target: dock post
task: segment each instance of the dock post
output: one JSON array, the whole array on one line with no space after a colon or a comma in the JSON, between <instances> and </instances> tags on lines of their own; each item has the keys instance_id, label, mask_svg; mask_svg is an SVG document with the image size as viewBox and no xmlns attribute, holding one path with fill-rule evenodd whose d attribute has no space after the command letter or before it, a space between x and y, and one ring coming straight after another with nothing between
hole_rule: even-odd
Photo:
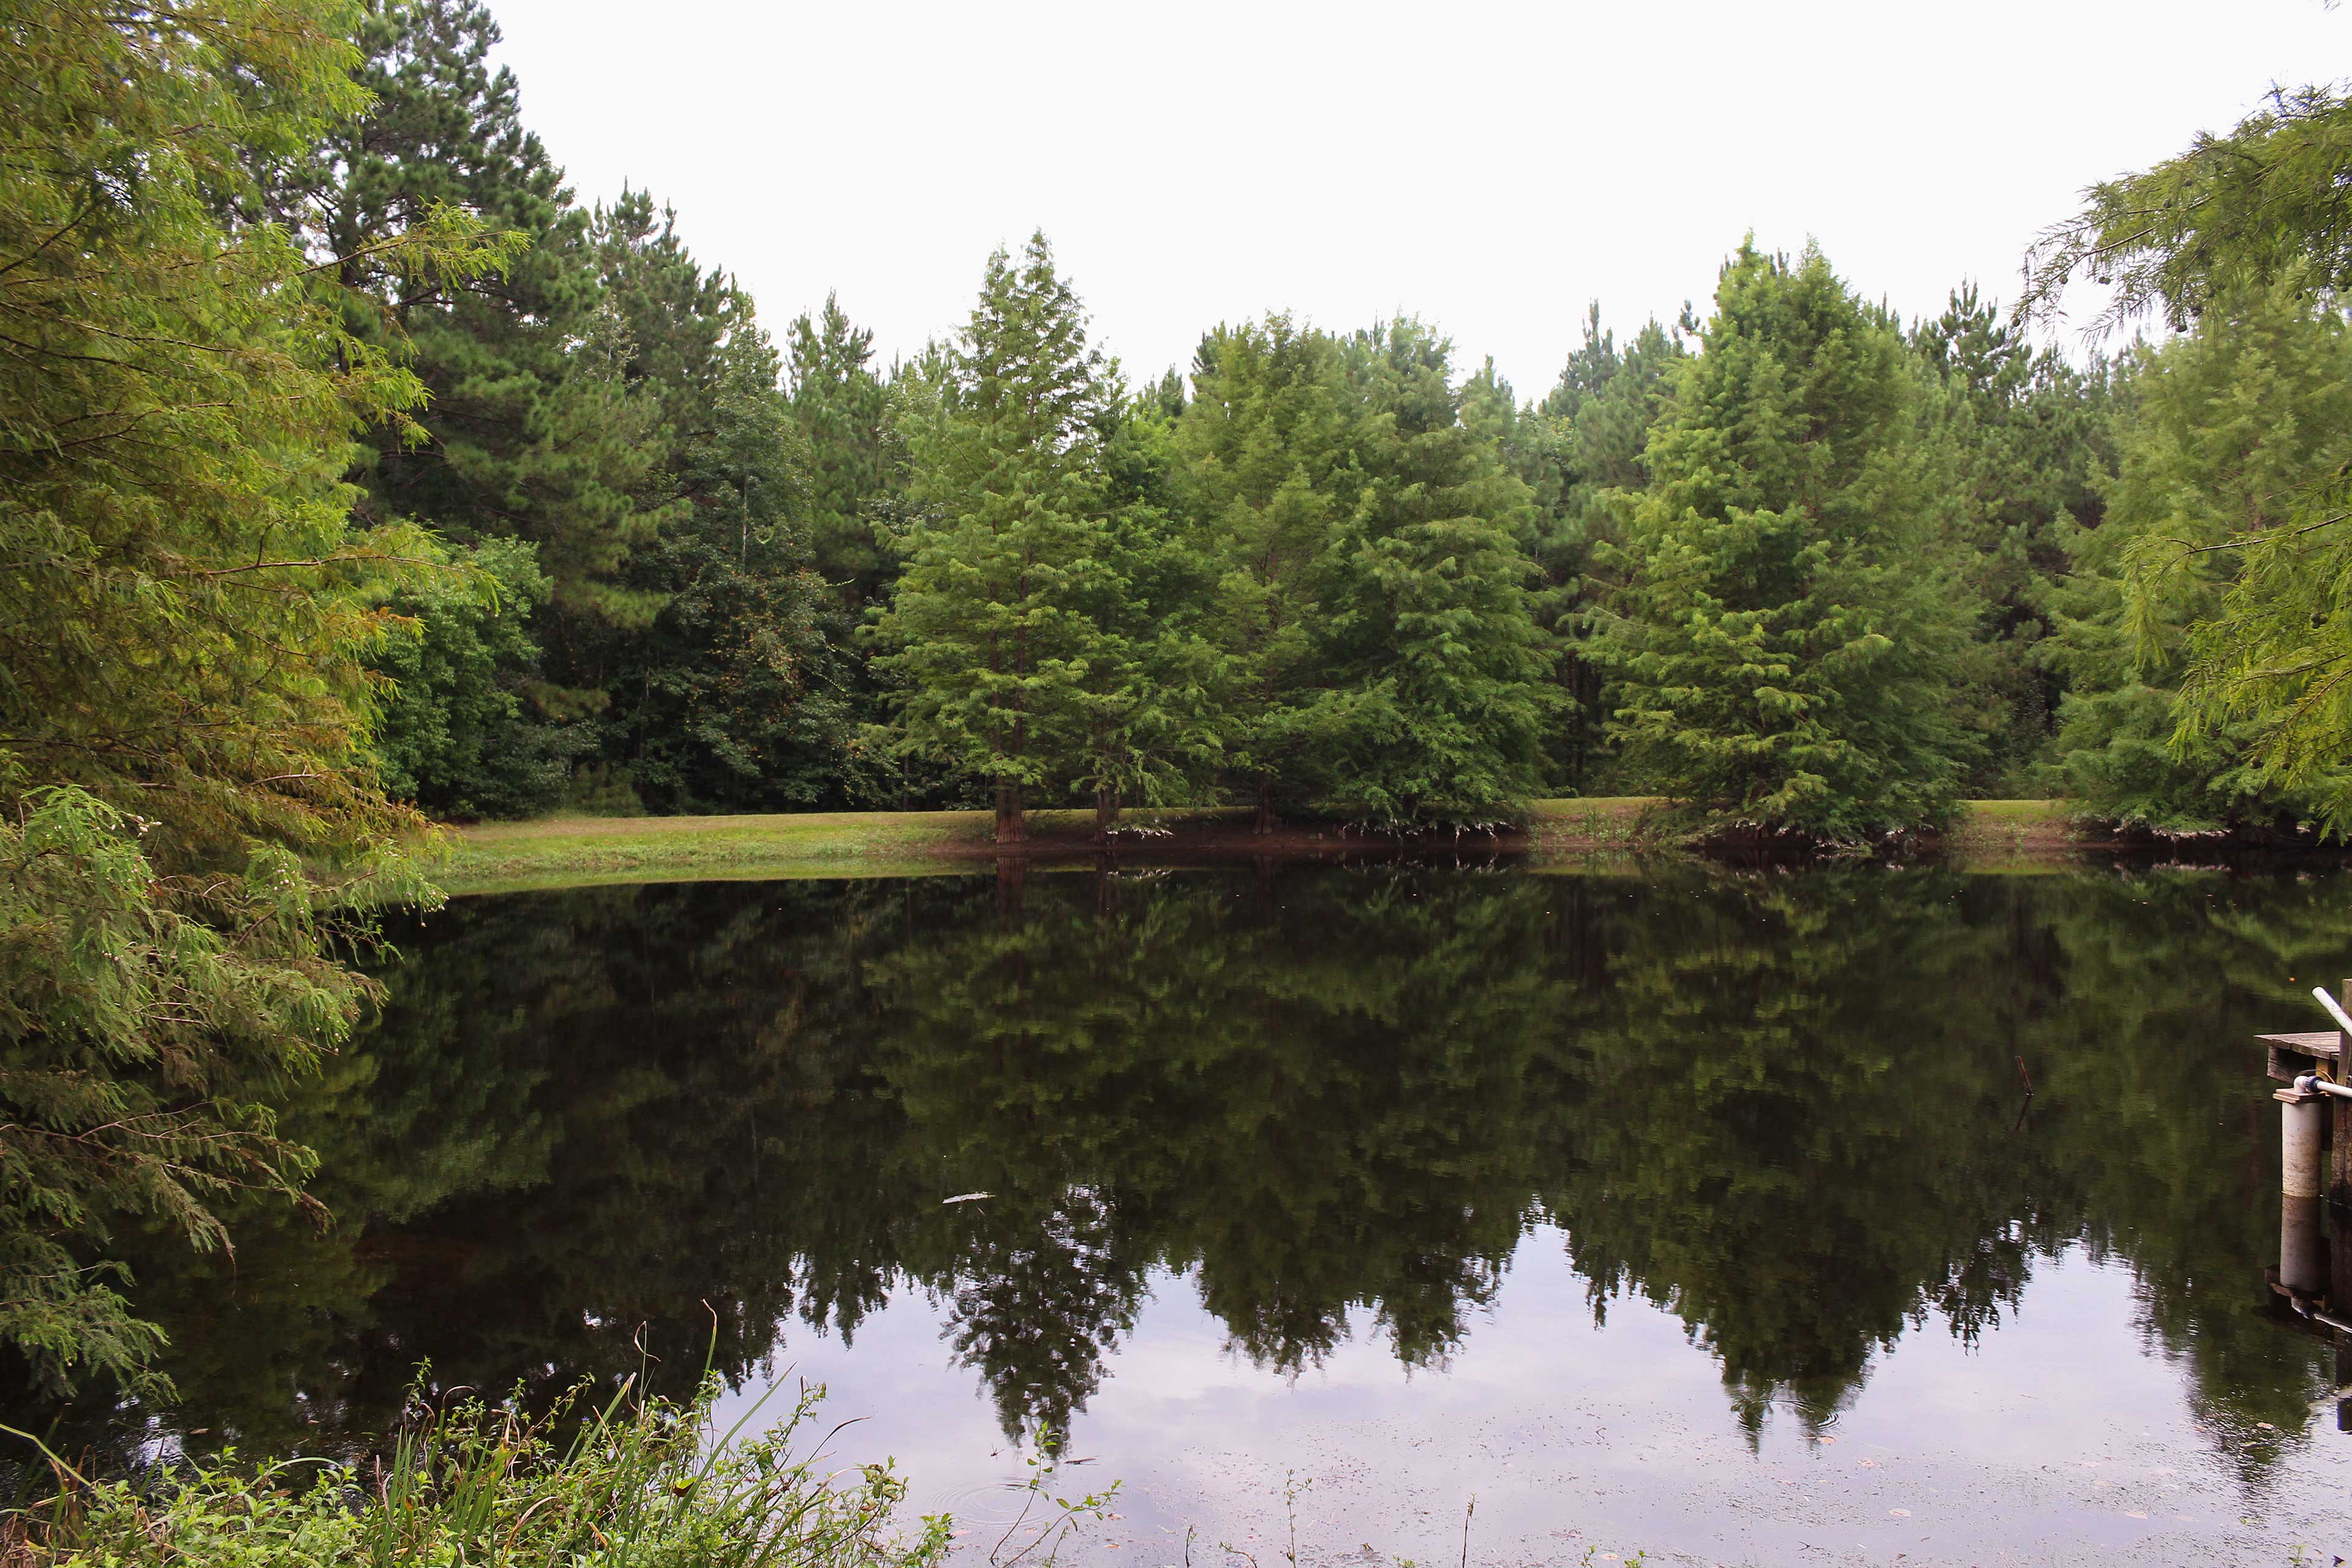
<instances>
[{"instance_id":1,"label":"dock post","mask_svg":"<svg viewBox=\"0 0 2352 1568\"><path fill-rule=\"evenodd\" d=\"M2282 1216L2279 1277L2281 1285L2298 1297L2316 1298L2325 1292L2328 1282L2321 1229L2322 1200L2322 1127L2326 1110L2323 1096L2315 1091L2293 1087L2276 1091L2273 1098L2282 1104Z\"/></svg>"},{"instance_id":2,"label":"dock post","mask_svg":"<svg viewBox=\"0 0 2352 1568\"><path fill-rule=\"evenodd\" d=\"M2338 1318L2352 1317L2352 1100L2335 1098L2331 1102L2333 1145L2329 1183L2330 1273L2329 1305ZM2334 1335L2334 1380L2336 1392L2336 1419L2339 1432L2352 1434L2352 1335L2339 1331ZM2341 997L2352 1011L2352 977L2342 982ZM2339 1053L2337 1073L2342 1077L2348 1054Z\"/></svg>"},{"instance_id":3,"label":"dock post","mask_svg":"<svg viewBox=\"0 0 2352 1568\"><path fill-rule=\"evenodd\" d=\"M2331 1204L2337 1206L2339 1221L2347 1217L2342 1211L2352 1208L2352 1100L2336 1098L2326 1111L2332 1122L2332 1154L2330 1177L2326 1189ZM2339 994L2348 1011L2352 1009L2352 977L2343 980ZM2334 1075L2344 1078L2347 1062L2352 1062L2352 1057L2339 1052ZM2352 1299L2346 1299L2346 1305L2352 1305Z\"/></svg>"}]
</instances>

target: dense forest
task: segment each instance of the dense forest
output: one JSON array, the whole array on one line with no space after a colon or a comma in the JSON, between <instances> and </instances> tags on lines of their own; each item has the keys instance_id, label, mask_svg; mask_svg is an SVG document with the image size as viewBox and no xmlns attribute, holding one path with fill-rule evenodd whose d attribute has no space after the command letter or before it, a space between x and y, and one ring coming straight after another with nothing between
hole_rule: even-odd
<instances>
[{"instance_id":1,"label":"dense forest","mask_svg":"<svg viewBox=\"0 0 2352 1568\"><path fill-rule=\"evenodd\" d=\"M1087 311L1041 234L984 260L970 320L912 363L884 365L834 298L771 336L746 294L686 247L678 217L643 191L583 206L520 117L518 82L488 64L495 23L468 0L377 6L355 77L373 99L311 155L265 170L256 210L336 271L348 330L420 384L406 421L376 426L349 472L358 528L416 531L448 570L375 585L390 629L370 662L384 700L365 743L383 786L436 817L994 803L1001 837L1019 837L1024 806L1234 803L1389 825L1495 823L1543 795L1663 795L1710 826L1853 843L1939 822L1961 797L2063 795L2117 825L2159 832L2303 832L2331 819L2339 791L2332 754L2288 766L2242 713L2182 736L2183 661L2242 563L2219 548L2343 465L2342 312L2305 278L2228 284L2163 338L2068 358L1969 282L1935 318L1905 321L1819 256L1733 250L1708 308L1617 336L1595 306L1556 384L1531 401L1410 317L1337 331L1286 313L1208 328L1184 370L1132 377L1089 339ZM493 264L423 279L389 258L452 208L495 226L509 247Z\"/></svg>"},{"instance_id":2,"label":"dense forest","mask_svg":"<svg viewBox=\"0 0 2352 1568\"><path fill-rule=\"evenodd\" d=\"M985 260L969 321L911 363L883 365L835 300L770 333L744 291L688 249L677 216L638 190L584 205L521 117L519 83L489 62L496 24L471 0L375 5L358 37L365 106L289 155L259 162L231 232L270 232L331 273L342 331L416 384L405 413L366 427L346 471L355 542L436 565L352 584L380 626L362 763L389 795L443 818L583 810L698 812L995 802L1007 837L1027 805L1240 803L1389 824L1495 822L1537 795L1664 794L1714 820L1852 841L1938 820L1958 797L2066 793L2120 821L2172 830L2319 821L2329 780L2282 780L2228 730L2186 754L2172 744L2178 644L2226 581L2202 563L2133 605L2117 583L2140 539L2220 536L2336 463L2339 317L2323 296L2288 286L2227 295L2169 342L2071 363L1968 284L1935 319L1905 322L1819 256L1733 251L1709 309L1617 337L1595 307L1556 384L1532 402L1412 318L1337 331L1284 313L1205 331L1188 373L1133 379L1088 338L1087 311L1041 236ZM415 263L454 213L477 221L492 251L469 267Z\"/></svg>"},{"instance_id":3,"label":"dense forest","mask_svg":"<svg viewBox=\"0 0 2352 1568\"><path fill-rule=\"evenodd\" d=\"M1043 235L982 258L970 318L909 363L887 363L834 298L775 329L649 191L583 203L533 133L479 0L0 0L0 1337L46 1382L142 1374L157 1331L131 1313L109 1238L127 1222L218 1247L225 1196L261 1190L299 1205L316 1157L280 1130L276 1110L368 1010L370 910L434 897L405 854L435 818L991 804L1008 840L1034 806L1225 804L1393 827L1496 824L1544 795L1657 795L1702 831L1851 847L1937 825L1965 797L2063 793L2087 816L2146 832L2310 836L2351 825L2352 347L2342 301L2352 266L2352 106L2330 89L2288 94L2158 167L2091 188L2083 211L2033 240L2013 305L1960 279L1939 315L1906 321L1822 257L1732 245L1711 301L1619 333L1596 306L1554 385L1530 399L1410 316L1337 329L1285 312L1205 327L1191 365L1132 376L1105 353ZM2113 302L2089 344L2055 333L2058 302L2084 285Z\"/></svg>"},{"instance_id":4,"label":"dense forest","mask_svg":"<svg viewBox=\"0 0 2352 1568\"><path fill-rule=\"evenodd\" d=\"M2240 713L2183 737L2183 662L2242 562L2218 548L2343 465L2342 312L2305 277L2221 287L2164 340L2070 360L1969 283L1935 318L1906 321L1819 256L1732 250L1708 308L1617 337L1595 306L1555 385L1531 402L1413 318L1336 331L1286 313L1208 328L1186 370L1134 378L1089 339L1087 311L1041 234L984 260L969 321L910 363L883 364L835 299L771 333L747 294L687 247L679 216L640 190L584 205L522 118L519 82L489 61L497 26L478 0L384 0L365 12L347 112L268 156L240 158L236 189L203 192L240 243L263 236L326 275L342 353L408 380L406 405L363 426L342 469L352 547L402 564L348 581L349 609L373 627L350 768L393 798L441 819L586 811L719 812L992 802L1008 839L1029 805L1233 803L1387 825L1496 823L1544 795L1664 795L1708 826L1853 843L1939 822L1961 797L2067 795L2091 814L2154 831L2301 830L2333 819L2335 757L2290 766Z\"/></svg>"}]
</instances>

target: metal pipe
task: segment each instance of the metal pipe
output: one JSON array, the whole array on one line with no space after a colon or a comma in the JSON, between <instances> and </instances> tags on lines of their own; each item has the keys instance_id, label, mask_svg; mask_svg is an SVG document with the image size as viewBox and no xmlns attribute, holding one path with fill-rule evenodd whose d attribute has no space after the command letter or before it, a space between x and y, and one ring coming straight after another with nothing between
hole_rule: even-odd
<instances>
[{"instance_id":1,"label":"metal pipe","mask_svg":"<svg viewBox=\"0 0 2352 1568\"><path fill-rule=\"evenodd\" d=\"M2348 1014L2344 1006L2323 987L2315 987L2312 994L2333 1017L2348 1037L2352 1037L2352 1014Z\"/></svg>"}]
</instances>

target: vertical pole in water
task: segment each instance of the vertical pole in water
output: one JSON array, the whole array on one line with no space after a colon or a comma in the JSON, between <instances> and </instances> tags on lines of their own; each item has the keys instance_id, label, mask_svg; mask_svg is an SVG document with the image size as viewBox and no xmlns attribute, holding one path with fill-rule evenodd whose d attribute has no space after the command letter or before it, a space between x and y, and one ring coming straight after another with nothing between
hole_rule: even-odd
<instances>
[{"instance_id":1,"label":"vertical pole in water","mask_svg":"<svg viewBox=\"0 0 2352 1568\"><path fill-rule=\"evenodd\" d=\"M2273 1094L2282 1106L2282 1220L2279 1275L2281 1284L2299 1297L2317 1297L2327 1284L2321 1235L2321 1131L2325 1109L2321 1094L2291 1086Z\"/></svg>"},{"instance_id":2,"label":"vertical pole in water","mask_svg":"<svg viewBox=\"0 0 2352 1568\"><path fill-rule=\"evenodd\" d=\"M2335 1098L2329 1104L2334 1144L2329 1194L2331 1240L2329 1303L2338 1319L2352 1315L2352 1100ZM2352 1399L2340 1392L2352 1387L2352 1335L2339 1331L2335 1334L2334 1383L2339 1393L2336 1408L2338 1431L2352 1434ZM2352 1037L2340 1034L2336 1076L2344 1079L2352 1065ZM2348 1010L2352 1010L2352 977L2343 981L2341 994Z\"/></svg>"},{"instance_id":3,"label":"vertical pole in water","mask_svg":"<svg viewBox=\"0 0 2352 1568\"><path fill-rule=\"evenodd\" d=\"M2330 1203L2341 1209L2352 1208L2352 1099L2334 1098L2327 1110L2332 1121L2332 1166L2326 1190ZM2339 1049L2334 1072L2338 1080L2347 1079L2352 1068L2352 1039L2338 1032ZM2347 1011L2352 1011L2352 977L2342 982L2341 994ZM2352 1307L2352 1294L2339 1292L2336 1303L2339 1309ZM2340 1249L2352 1256L2352 1248Z\"/></svg>"}]
</instances>

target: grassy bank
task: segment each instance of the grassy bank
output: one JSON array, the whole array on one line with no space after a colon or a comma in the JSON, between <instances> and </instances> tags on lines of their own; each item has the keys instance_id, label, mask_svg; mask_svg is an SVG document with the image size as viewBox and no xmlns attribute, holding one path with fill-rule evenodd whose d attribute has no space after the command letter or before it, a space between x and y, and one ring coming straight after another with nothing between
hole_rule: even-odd
<instances>
[{"instance_id":1,"label":"grassy bank","mask_svg":"<svg viewBox=\"0 0 2352 1568\"><path fill-rule=\"evenodd\" d=\"M654 880L916 875L953 869L955 856L986 847L988 815L978 812L845 812L739 816L611 817L566 816L449 828L434 865L434 879L454 894Z\"/></svg>"},{"instance_id":2,"label":"grassy bank","mask_svg":"<svg viewBox=\"0 0 2352 1568\"><path fill-rule=\"evenodd\" d=\"M473 1401L436 1412L420 1397L410 1407L426 1413L392 1438L383 1461L350 1468L311 1460L166 1464L132 1480L87 1478L14 1428L0 1428L0 1443L47 1460L47 1496L0 1513L0 1561L15 1568L65 1568L68 1564L236 1564L250 1568L390 1568L390 1564L566 1563L586 1568L930 1568L947 1557L950 1530L945 1519L906 1520L904 1481L886 1465L844 1466L824 1448L814 1394L782 1410L721 1433L710 1419L716 1380L689 1405L633 1397L629 1388L592 1405L579 1394L537 1419ZM1103 1499L1056 1506L1037 1489L1032 1539L1049 1549Z\"/></svg>"},{"instance_id":3,"label":"grassy bank","mask_svg":"<svg viewBox=\"0 0 2352 1568\"><path fill-rule=\"evenodd\" d=\"M435 866L436 880L456 894L658 880L920 875L957 871L992 853L988 813L971 812L844 812L740 816L564 817L447 829ZM1124 847L1142 854L1330 856L1361 849L1366 840L1328 825L1296 824L1269 837L1251 835L1245 809L1216 808L1129 815ZM1507 842L1541 864L1673 848L1653 798L1551 799L1534 805L1526 834ZM1964 863L2003 868L2062 864L2076 842L2067 806L2057 800L1972 802L1945 847ZM1091 848L1092 816L1084 811L1049 811L1032 814L1033 852L1082 854Z\"/></svg>"}]
</instances>

